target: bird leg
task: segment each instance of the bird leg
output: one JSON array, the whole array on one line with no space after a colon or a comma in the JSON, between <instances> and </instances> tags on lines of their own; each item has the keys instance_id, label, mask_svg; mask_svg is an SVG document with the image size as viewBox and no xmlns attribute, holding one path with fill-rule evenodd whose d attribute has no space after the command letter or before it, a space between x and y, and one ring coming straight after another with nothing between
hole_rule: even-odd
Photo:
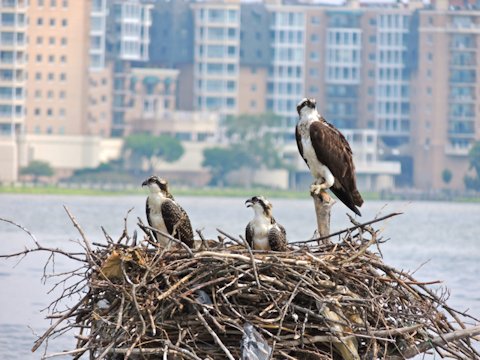
<instances>
[{"instance_id":1,"label":"bird leg","mask_svg":"<svg viewBox=\"0 0 480 360\"><path fill-rule=\"evenodd\" d=\"M323 181L315 180L310 187L310 191L312 196L314 195L321 196L320 194L330 187L328 183L325 181Z\"/></svg>"}]
</instances>

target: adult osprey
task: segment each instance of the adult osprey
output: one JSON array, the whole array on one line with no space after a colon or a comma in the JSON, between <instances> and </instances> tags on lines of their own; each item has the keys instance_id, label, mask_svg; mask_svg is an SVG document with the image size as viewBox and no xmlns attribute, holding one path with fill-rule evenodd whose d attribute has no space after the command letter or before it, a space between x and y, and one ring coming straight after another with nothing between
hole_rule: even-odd
<instances>
[{"instance_id":1,"label":"adult osprey","mask_svg":"<svg viewBox=\"0 0 480 360\"><path fill-rule=\"evenodd\" d=\"M147 185L150 192L146 201L146 214L149 225L154 228L166 233L183 242L189 247L193 247L193 232L189 217L185 211L176 201L168 189L168 182L156 176L151 176L142 183L142 187ZM170 247L172 241L166 237L158 233L154 233L155 238L162 247Z\"/></svg>"},{"instance_id":2,"label":"adult osprey","mask_svg":"<svg viewBox=\"0 0 480 360\"><path fill-rule=\"evenodd\" d=\"M348 207L357 214L361 216L360 212L356 206L360 207L364 202L356 186L355 170L352 158L352 152L348 142L340 131L327 121L317 112L315 99L310 99L304 98L297 106L297 111L299 115L299 120L296 126L296 140L299 151L309 168L311 173L315 180L311 187L311 192L319 195L321 190L330 189L337 197L341 201Z\"/></svg>"},{"instance_id":3,"label":"adult osprey","mask_svg":"<svg viewBox=\"0 0 480 360\"><path fill-rule=\"evenodd\" d=\"M272 214L272 204L262 196L255 196L250 199L246 200L247 207L252 207L254 211L254 217L248 224L246 228L246 240L252 249L257 250L264 250L283 251L287 250L286 232L283 226L277 223Z\"/></svg>"}]
</instances>

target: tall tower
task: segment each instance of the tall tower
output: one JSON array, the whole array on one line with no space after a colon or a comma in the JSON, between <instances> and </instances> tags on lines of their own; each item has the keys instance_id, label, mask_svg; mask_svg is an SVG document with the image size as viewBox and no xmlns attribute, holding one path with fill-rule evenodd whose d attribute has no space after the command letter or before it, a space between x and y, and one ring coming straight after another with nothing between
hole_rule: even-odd
<instances>
[{"instance_id":1,"label":"tall tower","mask_svg":"<svg viewBox=\"0 0 480 360\"><path fill-rule=\"evenodd\" d=\"M0 0L0 7L0 182L9 182L17 179L17 150L16 135L20 134L23 130L25 118L25 86L26 36L27 27L26 14L29 5L27 0Z\"/></svg>"},{"instance_id":2,"label":"tall tower","mask_svg":"<svg viewBox=\"0 0 480 360\"><path fill-rule=\"evenodd\" d=\"M122 136L125 131L125 112L127 108L126 100L127 88L130 81L131 72L130 70L132 62L145 62L149 60L150 28L152 24L151 17L151 10L154 6L143 0L109 0L107 3L109 11L107 23L107 56L113 63L113 75L112 136Z\"/></svg>"},{"instance_id":3,"label":"tall tower","mask_svg":"<svg viewBox=\"0 0 480 360\"><path fill-rule=\"evenodd\" d=\"M480 11L471 9L465 10L436 9L418 11L418 59L414 74L415 93L411 93L415 119L414 141L415 161L415 182L421 188L442 188L447 186L442 180L442 171L449 170L453 176L448 186L460 189L464 187L463 178L469 167L468 153L474 142L480 140L480 119L479 115L480 103L480 86L478 81L480 72L480 56L479 52L480 36Z\"/></svg>"},{"instance_id":4,"label":"tall tower","mask_svg":"<svg viewBox=\"0 0 480 360\"><path fill-rule=\"evenodd\" d=\"M240 55L240 1L207 1L193 4L195 30L194 37L194 86L194 109L199 110L218 111L224 115L237 114L238 110L238 90Z\"/></svg>"},{"instance_id":5,"label":"tall tower","mask_svg":"<svg viewBox=\"0 0 480 360\"><path fill-rule=\"evenodd\" d=\"M266 5L271 14L270 18L271 20L270 27L273 56L269 71L267 87L267 110L282 116L287 120L287 124L291 126L297 122L296 106L300 98L305 92L305 65L306 41L305 8L301 6L281 5Z\"/></svg>"},{"instance_id":6,"label":"tall tower","mask_svg":"<svg viewBox=\"0 0 480 360\"><path fill-rule=\"evenodd\" d=\"M89 50L90 38L89 34L90 0L79 1L37 0L30 3L28 13L29 19L28 36L29 40L27 69L28 73L27 90L27 101L26 132L40 134L81 135L85 133L86 123L88 83Z\"/></svg>"}]
</instances>

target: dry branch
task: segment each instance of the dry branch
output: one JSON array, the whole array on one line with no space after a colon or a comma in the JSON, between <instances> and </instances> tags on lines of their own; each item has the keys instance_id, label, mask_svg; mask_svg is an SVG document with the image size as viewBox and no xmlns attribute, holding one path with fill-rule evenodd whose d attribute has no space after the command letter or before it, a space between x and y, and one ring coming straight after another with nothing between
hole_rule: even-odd
<instances>
[{"instance_id":1,"label":"dry branch","mask_svg":"<svg viewBox=\"0 0 480 360\"><path fill-rule=\"evenodd\" d=\"M83 281L65 288L60 297L53 302L48 317L54 319L54 323L36 342L33 350L67 330L72 329L78 332L76 349L44 356L74 355L77 359L83 354L89 354L90 358L175 359L238 359L241 355L240 344L246 323L251 323L272 349L272 359L298 359L311 358L329 360L368 358L393 360L409 358L430 349L454 359L478 359L478 355L471 342L480 331L479 326L468 328L467 320L479 321L446 305L444 294L439 295L426 283L418 281L408 274L384 263L381 257L369 250L380 241L378 232L370 226L376 220L354 226L340 233L345 234L340 241L292 248L289 252L268 252L256 251L244 246L244 241L218 230L235 243L202 250L185 249L181 243L167 250L158 247L152 233L153 229L141 224L146 236L141 242L128 235L126 227L120 239L114 241L105 232L106 244L91 243L70 214L72 221L81 234L84 254L70 253L42 247L34 237L34 248L2 257L23 256L32 251L45 251L82 261L85 272L76 270L55 275L66 280L73 276L80 276ZM83 297L73 306L58 312L55 307L75 294Z\"/></svg>"}]
</instances>

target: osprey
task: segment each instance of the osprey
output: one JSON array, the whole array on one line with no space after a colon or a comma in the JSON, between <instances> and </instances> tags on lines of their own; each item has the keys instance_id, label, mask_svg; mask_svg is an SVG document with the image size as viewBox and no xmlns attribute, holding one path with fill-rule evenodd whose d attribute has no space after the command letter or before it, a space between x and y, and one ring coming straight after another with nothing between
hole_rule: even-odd
<instances>
[{"instance_id":1,"label":"osprey","mask_svg":"<svg viewBox=\"0 0 480 360\"><path fill-rule=\"evenodd\" d=\"M142 187L147 186L150 192L146 201L146 214L149 225L154 228L166 233L183 242L189 247L193 247L193 232L189 217L185 211L176 201L168 189L168 182L156 176L151 176L142 183ZM166 237L158 233L153 233L160 246L169 248L172 241Z\"/></svg>"},{"instance_id":2,"label":"osprey","mask_svg":"<svg viewBox=\"0 0 480 360\"><path fill-rule=\"evenodd\" d=\"M299 115L299 120L296 126L296 141L300 154L309 168L311 173L315 180L311 186L311 192L318 195L323 190L330 189L337 197L341 201L348 207L357 214L361 216L361 214L357 207L359 207L363 204L363 200L356 186L355 170L352 158L352 152L348 142L340 131L327 121L317 112L315 99L310 99L304 98L297 106L297 111Z\"/></svg>"},{"instance_id":3,"label":"osprey","mask_svg":"<svg viewBox=\"0 0 480 360\"><path fill-rule=\"evenodd\" d=\"M272 214L272 204L262 196L255 196L250 199L246 200L247 207L252 207L254 211L254 218L248 224L246 228L246 240L252 249L257 250L264 250L283 251L287 250L286 232L283 226L277 223Z\"/></svg>"}]
</instances>

